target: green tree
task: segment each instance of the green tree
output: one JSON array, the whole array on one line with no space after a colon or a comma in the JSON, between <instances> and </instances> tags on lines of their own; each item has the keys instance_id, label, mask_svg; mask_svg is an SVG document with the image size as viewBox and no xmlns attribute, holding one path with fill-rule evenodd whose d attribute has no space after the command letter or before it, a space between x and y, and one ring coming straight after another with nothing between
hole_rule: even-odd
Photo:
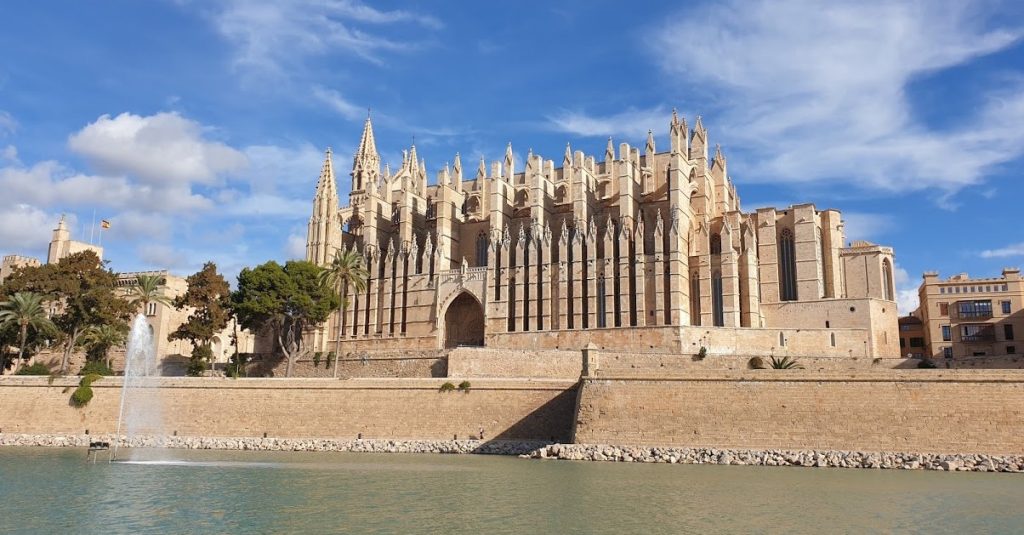
<instances>
[{"instance_id":1,"label":"green tree","mask_svg":"<svg viewBox=\"0 0 1024 535\"><path fill-rule=\"evenodd\" d=\"M190 370L205 370L206 361L213 355L210 347L212 339L226 327L231 317L231 292L227 281L217 271L216 265L212 262L207 262L200 271L187 278L188 288L184 294L174 299L173 304L178 310L193 310L186 322L182 324L173 332L168 335L168 341L187 340L195 347L191 357ZM203 351L197 350L204 347Z\"/></svg>"},{"instance_id":2,"label":"green tree","mask_svg":"<svg viewBox=\"0 0 1024 535\"><path fill-rule=\"evenodd\" d=\"M117 278L92 251L83 251L64 258L57 263L19 269L5 280L0 294L8 296L25 290L42 294L49 300L57 302L59 313L50 318L61 332L64 346L60 372L65 374L71 353L79 345L79 339L89 327L96 325L124 325L130 318L135 305L117 296Z\"/></svg>"},{"instance_id":3,"label":"green tree","mask_svg":"<svg viewBox=\"0 0 1024 535\"><path fill-rule=\"evenodd\" d=\"M16 374L24 357L29 328L38 332L42 331L53 330L54 326L47 316L43 296L39 294L30 292L19 292L0 304L0 325L17 325L19 336L19 352L14 364L13 370Z\"/></svg>"},{"instance_id":4,"label":"green tree","mask_svg":"<svg viewBox=\"0 0 1024 535\"><path fill-rule=\"evenodd\" d=\"M80 339L80 344L86 349L87 361L103 362L105 366L110 367L109 352L112 348L124 346L127 340L128 327L124 324L103 324L89 326Z\"/></svg>"},{"instance_id":5,"label":"green tree","mask_svg":"<svg viewBox=\"0 0 1024 535\"><path fill-rule=\"evenodd\" d=\"M366 282L369 276L362 255L351 249L337 251L331 263L321 271L318 278L321 285L333 291L339 302L337 318L337 333L335 355L341 355L343 316L349 305L349 292L362 292L366 290ZM333 374L336 378L338 366L334 365Z\"/></svg>"},{"instance_id":6,"label":"green tree","mask_svg":"<svg viewBox=\"0 0 1024 535\"><path fill-rule=\"evenodd\" d=\"M320 268L307 261L289 261L283 267L273 260L253 268L243 269L238 277L238 287L232 296L233 308L241 326L254 332L268 329L276 341L278 348L287 360L286 375L290 377L295 360L302 348L302 335L305 329L324 322L338 305L338 299L334 292L319 283Z\"/></svg>"}]
</instances>

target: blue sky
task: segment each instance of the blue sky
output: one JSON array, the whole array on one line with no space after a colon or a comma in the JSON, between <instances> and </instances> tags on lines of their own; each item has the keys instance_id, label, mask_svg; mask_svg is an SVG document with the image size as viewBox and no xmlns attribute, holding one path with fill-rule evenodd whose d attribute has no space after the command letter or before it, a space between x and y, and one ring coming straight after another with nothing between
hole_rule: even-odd
<instances>
[{"instance_id":1,"label":"blue sky","mask_svg":"<svg viewBox=\"0 0 1024 535\"><path fill-rule=\"evenodd\" d=\"M185 275L212 258L229 274L268 259L301 258L310 204L324 149L332 146L343 192L366 108L372 106L378 147L394 167L413 138L432 173L459 152L473 168L478 157L500 160L509 141L519 156L531 150L557 161L566 144L600 156L608 136L640 146L650 128L663 148L673 106L690 120L701 113L713 143L721 143L745 208L807 202L844 211L848 237L895 246L903 308L909 306L922 270L995 276L1003 266L1024 264L1024 6L1019 2L867 1L822 3L801 0L701 2L494 2L419 3L300 0L111 1L49 1L0 3L0 252L42 256L58 215L67 213L77 238L87 240L93 213L113 223L102 239L114 270L166 268Z\"/></svg>"}]
</instances>

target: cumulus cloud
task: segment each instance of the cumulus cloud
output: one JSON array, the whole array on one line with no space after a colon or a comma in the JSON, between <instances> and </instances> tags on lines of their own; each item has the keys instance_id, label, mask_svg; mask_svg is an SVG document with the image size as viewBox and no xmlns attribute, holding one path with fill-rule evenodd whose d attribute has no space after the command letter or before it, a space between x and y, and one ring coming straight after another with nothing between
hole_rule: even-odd
<instances>
[{"instance_id":1,"label":"cumulus cloud","mask_svg":"<svg viewBox=\"0 0 1024 535\"><path fill-rule=\"evenodd\" d=\"M293 233L288 236L285 246L284 253L288 259L304 259L306 254L306 236L295 233Z\"/></svg>"},{"instance_id":2,"label":"cumulus cloud","mask_svg":"<svg viewBox=\"0 0 1024 535\"><path fill-rule=\"evenodd\" d=\"M45 253L52 231L59 218L59 214L54 214L26 204L5 204L0 207L0 250L9 253L26 254L40 256ZM69 226L74 223L74 219L68 219Z\"/></svg>"},{"instance_id":3,"label":"cumulus cloud","mask_svg":"<svg viewBox=\"0 0 1024 535\"><path fill-rule=\"evenodd\" d=\"M748 168L758 169L758 176L744 179L793 182L830 181L876 191L936 190L947 197L964 186L980 182L988 169L1024 155L1024 85L1011 79L988 96L976 115L948 131L934 130L915 117L907 95L909 84L920 76L968 63L982 56L1006 49L1021 38L1023 30L986 27L984 3L950 1L930 2L894 2L883 0L820 3L810 0L752 1L733 0L673 18L656 32L652 42L659 52L661 68L682 83L716 95L730 106L719 114L717 123L731 142L749 147Z\"/></svg>"},{"instance_id":4,"label":"cumulus cloud","mask_svg":"<svg viewBox=\"0 0 1024 535\"><path fill-rule=\"evenodd\" d=\"M375 31L375 26L403 23L416 25L429 30L435 30L443 26L434 16L403 10L384 11L355 0L279 0L256 2L245 0L219 0L212 5L196 3L206 14L218 32L236 48L235 62L237 66L272 72L280 71L285 64L301 63L304 57L334 54L354 55L373 63L382 63L381 55L385 52L412 50L414 46L409 43L380 36Z\"/></svg>"},{"instance_id":5,"label":"cumulus cloud","mask_svg":"<svg viewBox=\"0 0 1024 535\"><path fill-rule=\"evenodd\" d=\"M983 258L999 258L1020 257L1024 257L1024 242L1018 242L1020 243L1011 244L1001 248L984 250L980 253Z\"/></svg>"},{"instance_id":6,"label":"cumulus cloud","mask_svg":"<svg viewBox=\"0 0 1024 535\"><path fill-rule=\"evenodd\" d=\"M906 270L897 264L894 270L893 276L896 289L897 307L899 314L904 315L910 314L918 308L919 304L918 284L911 278Z\"/></svg>"},{"instance_id":7,"label":"cumulus cloud","mask_svg":"<svg viewBox=\"0 0 1024 535\"><path fill-rule=\"evenodd\" d=\"M132 175L144 182L155 185L200 183L205 184L218 184L224 175L237 172L245 168L248 162L241 152L221 142L205 139L203 126L172 111L146 116L124 113L114 117L105 114L69 138L69 148L83 156L102 173L116 175Z\"/></svg>"},{"instance_id":8,"label":"cumulus cloud","mask_svg":"<svg viewBox=\"0 0 1024 535\"><path fill-rule=\"evenodd\" d=\"M664 127L670 118L670 113L664 106L645 109L639 109L631 108L615 114L603 116L593 116L581 111L563 110L546 118L548 128L557 131L585 137L600 136L620 136L634 139L638 141L645 140L648 130Z\"/></svg>"}]
</instances>

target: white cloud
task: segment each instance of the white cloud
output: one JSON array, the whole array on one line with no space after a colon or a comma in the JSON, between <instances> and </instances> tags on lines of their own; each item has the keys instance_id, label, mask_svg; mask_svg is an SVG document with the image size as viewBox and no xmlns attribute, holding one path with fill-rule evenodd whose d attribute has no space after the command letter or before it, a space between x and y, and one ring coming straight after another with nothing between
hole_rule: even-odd
<instances>
[{"instance_id":1,"label":"white cloud","mask_svg":"<svg viewBox=\"0 0 1024 535\"><path fill-rule=\"evenodd\" d=\"M382 11L355 0L276 0L260 2L245 0L221 0L208 10L206 4L199 4L211 20L217 31L236 48L235 65L272 72L281 70L285 64L301 63L303 57L333 54L342 55L355 55L374 63L381 63L381 52L410 50L415 47L407 43L382 37L360 26L409 23L433 30L443 26L439 20L431 16L403 10Z\"/></svg>"},{"instance_id":2,"label":"white cloud","mask_svg":"<svg viewBox=\"0 0 1024 535\"><path fill-rule=\"evenodd\" d=\"M981 252L981 257L986 258L1024 257L1024 242L1018 242L1020 243L1011 244L1001 248L985 250Z\"/></svg>"},{"instance_id":3,"label":"white cloud","mask_svg":"<svg viewBox=\"0 0 1024 535\"><path fill-rule=\"evenodd\" d=\"M13 145L8 145L0 150L0 161L6 161L14 163L18 163L18 153L17 148Z\"/></svg>"},{"instance_id":4,"label":"white cloud","mask_svg":"<svg viewBox=\"0 0 1024 535\"><path fill-rule=\"evenodd\" d=\"M17 121L6 111L0 110L0 138L6 137L7 133L13 133L17 129L18 125Z\"/></svg>"},{"instance_id":5,"label":"white cloud","mask_svg":"<svg viewBox=\"0 0 1024 535\"><path fill-rule=\"evenodd\" d=\"M619 136L631 138L638 142L645 141L648 130L664 126L670 118L669 113L663 106L646 109L639 109L631 108L615 114L606 116L592 116L580 111L564 110L558 113L547 117L547 126L554 130L581 136Z\"/></svg>"},{"instance_id":6,"label":"white cloud","mask_svg":"<svg viewBox=\"0 0 1024 535\"><path fill-rule=\"evenodd\" d=\"M293 233L288 236L285 247L285 254L288 259L304 259L306 254L306 236Z\"/></svg>"},{"instance_id":7,"label":"white cloud","mask_svg":"<svg viewBox=\"0 0 1024 535\"><path fill-rule=\"evenodd\" d=\"M125 112L113 118L105 114L69 138L69 145L72 150L82 155L102 173L114 175L128 174L154 185L202 183L200 184L218 184L224 175L237 172L248 166L244 154L220 142L205 139L203 126L174 112L165 112L145 117Z\"/></svg>"},{"instance_id":8,"label":"white cloud","mask_svg":"<svg viewBox=\"0 0 1024 535\"><path fill-rule=\"evenodd\" d=\"M804 182L815 181L841 181L868 190L897 191L936 189L947 196L965 186L979 182L991 167L1024 155L1024 84L1009 80L1003 90L991 94L978 114L948 131L933 130L914 117L907 95L909 83L929 73L968 63L977 58L1007 48L1021 38L1022 30L987 29L983 3L955 2L894 2L882 0L819 3L811 0L753 1L734 0L673 18L658 31L652 45L658 50L662 69L700 91L709 91L729 107L718 116L717 124L731 143L750 149L747 167L758 172L744 180Z\"/></svg>"},{"instance_id":9,"label":"white cloud","mask_svg":"<svg viewBox=\"0 0 1024 535\"><path fill-rule=\"evenodd\" d=\"M320 86L315 86L312 91L313 96L347 119L353 121L362 120L369 114L367 109L352 103L343 97L338 91Z\"/></svg>"},{"instance_id":10,"label":"white cloud","mask_svg":"<svg viewBox=\"0 0 1024 535\"><path fill-rule=\"evenodd\" d=\"M905 315L909 314L917 309L919 305L918 285L911 278L906 270L897 264L894 271L893 277L896 288L897 306L898 311L901 315Z\"/></svg>"},{"instance_id":11,"label":"white cloud","mask_svg":"<svg viewBox=\"0 0 1024 535\"><path fill-rule=\"evenodd\" d=\"M34 206L23 204L2 204L0 208L0 250L12 253L35 255L42 255L45 251L50 239L52 230L56 225L60 214L49 213Z\"/></svg>"}]
</instances>

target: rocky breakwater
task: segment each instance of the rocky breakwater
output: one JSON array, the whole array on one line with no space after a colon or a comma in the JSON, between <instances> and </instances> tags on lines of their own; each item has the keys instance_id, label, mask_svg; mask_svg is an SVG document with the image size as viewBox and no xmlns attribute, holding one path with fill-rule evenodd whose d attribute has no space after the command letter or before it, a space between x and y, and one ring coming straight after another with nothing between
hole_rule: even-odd
<instances>
[{"instance_id":1,"label":"rocky breakwater","mask_svg":"<svg viewBox=\"0 0 1024 535\"><path fill-rule=\"evenodd\" d=\"M702 448L646 447L569 444L551 444L524 455L533 458L568 460L656 463L823 467L992 472L1024 472L1024 455L923 454L919 453L837 451L799 450L745 450Z\"/></svg>"},{"instance_id":2,"label":"rocky breakwater","mask_svg":"<svg viewBox=\"0 0 1024 535\"><path fill-rule=\"evenodd\" d=\"M240 437L194 437L174 436L160 437L148 436L117 440L114 435L0 434L0 446L88 447L91 442L107 442L112 446L117 442L120 448L153 448L219 450L284 451L335 452L474 454L515 455L531 454L550 442L498 440L485 441L477 440L404 440L360 439L352 440Z\"/></svg>"}]
</instances>

